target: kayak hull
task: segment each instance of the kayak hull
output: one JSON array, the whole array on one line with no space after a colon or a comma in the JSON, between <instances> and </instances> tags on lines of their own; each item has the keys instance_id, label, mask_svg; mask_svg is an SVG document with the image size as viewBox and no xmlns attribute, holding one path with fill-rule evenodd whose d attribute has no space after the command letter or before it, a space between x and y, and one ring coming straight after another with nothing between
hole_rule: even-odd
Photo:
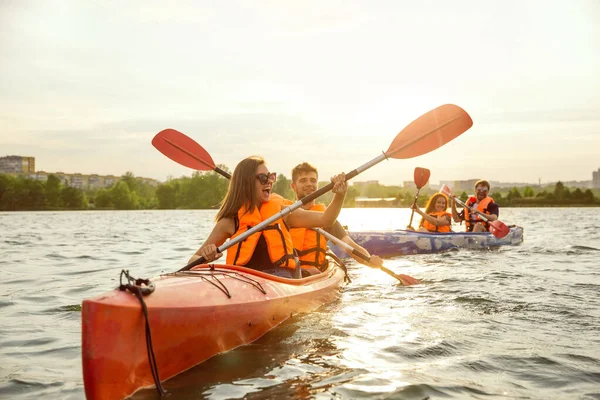
<instances>
[{"instance_id":1,"label":"kayak hull","mask_svg":"<svg viewBox=\"0 0 600 400\"><path fill-rule=\"evenodd\" d=\"M503 238L498 238L487 232L478 233L458 232L443 233L419 232L407 230L350 232L350 235L354 241L371 253L384 257L391 257L403 255L436 253L456 249L486 249L508 245L520 245L523 241L523 227L515 226L510 228L510 233ZM343 257L347 256L344 250L330 242L330 246L336 255Z\"/></svg>"},{"instance_id":2,"label":"kayak hull","mask_svg":"<svg viewBox=\"0 0 600 400\"><path fill-rule=\"evenodd\" d=\"M163 381L193 367L211 357L256 340L294 314L311 311L322 305L335 299L344 276L340 269L332 267L320 275L297 280L276 277L243 267L218 265L213 270L204 265L185 272L165 275L151 280L155 287L154 293L143 297L147 307L153 351L155 356L159 377ZM85 391L87 399L120 399L128 396L141 388L155 386L147 352L145 319L140 302L132 293L116 289L95 298L84 300L82 306L82 362Z\"/></svg>"}]
</instances>

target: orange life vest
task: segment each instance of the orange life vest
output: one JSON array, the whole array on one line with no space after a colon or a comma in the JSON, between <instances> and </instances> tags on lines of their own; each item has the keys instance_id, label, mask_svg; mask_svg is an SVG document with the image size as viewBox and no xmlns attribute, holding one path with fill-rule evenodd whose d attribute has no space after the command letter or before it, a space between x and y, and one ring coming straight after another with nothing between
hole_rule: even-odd
<instances>
[{"instance_id":1,"label":"orange life vest","mask_svg":"<svg viewBox=\"0 0 600 400\"><path fill-rule=\"evenodd\" d=\"M261 235L265 238L269 254L269 258L274 265L281 267L296 268L295 258L293 252L293 245L291 237L287 227L282 219L279 219L262 230L253 234L241 242L234 245L227 249L227 253L226 260L227 264L238 265L242 266L248 263L251 259ZM261 204L260 209L256 209L251 213L246 211L246 207L242 207L238 212L238 216L239 225L236 231L231 237L232 239L240 235L270 217L280 212L283 201L282 197L273 193L269 201Z\"/></svg>"},{"instance_id":2,"label":"orange life vest","mask_svg":"<svg viewBox=\"0 0 600 400\"><path fill-rule=\"evenodd\" d=\"M424 218L423 218L422 222L422 226L431 232L450 232L450 225L441 226L437 226L429 222ZM438 211L427 214L429 215L439 219L440 218L444 216L446 216L449 218L453 217L448 212L444 211Z\"/></svg>"},{"instance_id":3,"label":"orange life vest","mask_svg":"<svg viewBox=\"0 0 600 400\"><path fill-rule=\"evenodd\" d=\"M326 259L325 255L327 247L327 240L324 236L312 229L302 228L291 228L290 232L293 244L299 258L302 267L307 266L315 267L321 270L326 269L328 262ZM309 210L324 212L327 207L323 204L316 204Z\"/></svg>"},{"instance_id":4,"label":"orange life vest","mask_svg":"<svg viewBox=\"0 0 600 400\"><path fill-rule=\"evenodd\" d=\"M470 207L477 202L477 197L471 196L467 202L467 206L470 206L464 208L464 214L467 231L472 231L472 227L474 226L474 223L480 222L484 225L486 229L489 229L489 224L477 215L475 217L475 221L473 222L469 211L469 207ZM490 215L491 214L488 210L488 205L494 202L493 198L488 196L478 203L477 210L482 213Z\"/></svg>"}]
</instances>

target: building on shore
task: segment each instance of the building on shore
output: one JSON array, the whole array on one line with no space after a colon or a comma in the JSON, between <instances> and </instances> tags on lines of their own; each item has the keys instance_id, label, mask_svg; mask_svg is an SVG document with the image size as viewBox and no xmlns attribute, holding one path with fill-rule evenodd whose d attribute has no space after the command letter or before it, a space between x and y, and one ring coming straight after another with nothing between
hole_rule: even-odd
<instances>
[{"instance_id":1,"label":"building on shore","mask_svg":"<svg viewBox=\"0 0 600 400\"><path fill-rule=\"evenodd\" d=\"M592 172L592 188L600 188L600 168L598 168L598 170Z\"/></svg>"},{"instance_id":2,"label":"building on shore","mask_svg":"<svg viewBox=\"0 0 600 400\"><path fill-rule=\"evenodd\" d=\"M398 202L395 197L387 198L377 198L355 197L355 207L369 208L380 207L394 207L398 206Z\"/></svg>"},{"instance_id":3,"label":"building on shore","mask_svg":"<svg viewBox=\"0 0 600 400\"><path fill-rule=\"evenodd\" d=\"M31 173L35 172L35 158L22 156L11 155L9 156L0 157L0 173L24 174Z\"/></svg>"},{"instance_id":4,"label":"building on shore","mask_svg":"<svg viewBox=\"0 0 600 400\"><path fill-rule=\"evenodd\" d=\"M63 185L81 189L102 188L107 188L113 185L121 179L121 177L112 175L84 174L79 173L49 172L35 170L35 157L11 156L0 157L0 174L17 175L44 182L48 180L48 176L53 175L57 177ZM159 181L149 178L135 177L135 179L153 186L158 186Z\"/></svg>"}]
</instances>

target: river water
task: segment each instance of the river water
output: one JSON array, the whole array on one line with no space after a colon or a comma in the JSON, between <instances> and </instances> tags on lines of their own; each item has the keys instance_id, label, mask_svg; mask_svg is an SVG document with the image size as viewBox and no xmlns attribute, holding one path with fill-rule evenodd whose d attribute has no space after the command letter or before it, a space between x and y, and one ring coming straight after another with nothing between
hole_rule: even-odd
<instances>
[{"instance_id":1,"label":"river water","mask_svg":"<svg viewBox=\"0 0 600 400\"><path fill-rule=\"evenodd\" d=\"M442 254L405 256L386 260L386 267L424 280L419 286L403 287L385 273L348 262L353 282L343 287L339 299L310 314L295 317L252 344L214 358L164 383L170 399L370 398L375 399L600 399L600 209L592 208L501 209L501 220L508 224L519 224L525 228L524 244L491 251L454 251ZM0 398L21 399L41 398L84 399L81 365L81 301L117 287L120 269L128 269L136 276L151 277L180 268L203 241L213 224L214 210L189 211L57 212L0 213ZM339 220L354 230L404 228L409 221L408 209L343 209ZM134 399L158 399L154 390L143 390Z\"/></svg>"}]
</instances>

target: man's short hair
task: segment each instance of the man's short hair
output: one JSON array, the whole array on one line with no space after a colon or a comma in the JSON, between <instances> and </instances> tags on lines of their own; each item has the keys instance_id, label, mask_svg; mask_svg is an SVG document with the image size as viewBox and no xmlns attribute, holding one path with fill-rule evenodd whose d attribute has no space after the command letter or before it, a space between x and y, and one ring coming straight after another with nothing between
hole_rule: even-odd
<instances>
[{"instance_id":1,"label":"man's short hair","mask_svg":"<svg viewBox=\"0 0 600 400\"><path fill-rule=\"evenodd\" d=\"M479 180L475 183L474 188L476 188L480 185L486 186L489 192L490 188L490 185L488 181L486 180Z\"/></svg>"},{"instance_id":2,"label":"man's short hair","mask_svg":"<svg viewBox=\"0 0 600 400\"><path fill-rule=\"evenodd\" d=\"M312 165L306 162L303 162L292 169L292 182L295 182L298 177L301 173L305 173L314 172L317 174L317 179L318 177L318 172L316 168Z\"/></svg>"}]
</instances>

